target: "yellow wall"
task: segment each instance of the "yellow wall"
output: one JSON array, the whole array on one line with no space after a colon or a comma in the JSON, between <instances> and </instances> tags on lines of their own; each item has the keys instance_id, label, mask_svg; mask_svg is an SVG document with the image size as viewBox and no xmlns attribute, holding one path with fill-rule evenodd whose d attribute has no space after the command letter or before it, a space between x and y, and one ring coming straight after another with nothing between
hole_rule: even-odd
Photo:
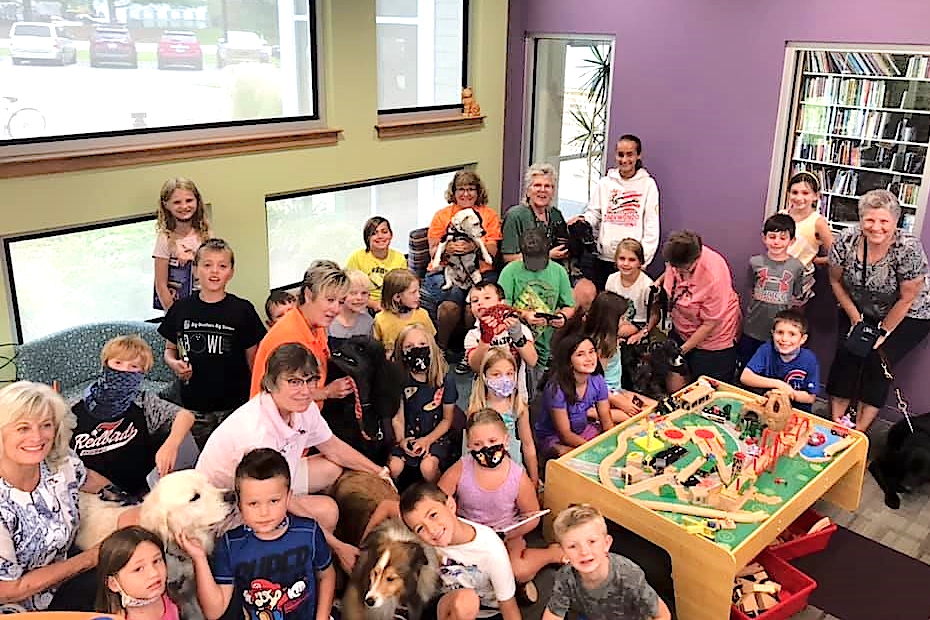
<instances>
[{"instance_id":1,"label":"yellow wall","mask_svg":"<svg viewBox=\"0 0 930 620\"><path fill-rule=\"evenodd\" d=\"M375 136L377 101L375 0L320 0L322 16L320 23L323 111L327 125L345 130L338 146L179 162L162 165L0 180L0 236L102 221L153 212L164 179L182 175L193 179L212 206L215 231L231 243L236 252L236 273L229 290L252 301L260 311L268 290L267 240L264 203L265 195L403 174L475 161L492 197L501 196L501 182L507 19L506 0L470 0L469 58L471 82L486 118L482 130L382 141ZM4 299L0 313L0 343L14 340L12 312ZM307 243L312 243L312 229L307 231ZM437 204L445 204L441 195L436 197ZM0 275L8 291L5 272Z\"/></svg>"}]
</instances>

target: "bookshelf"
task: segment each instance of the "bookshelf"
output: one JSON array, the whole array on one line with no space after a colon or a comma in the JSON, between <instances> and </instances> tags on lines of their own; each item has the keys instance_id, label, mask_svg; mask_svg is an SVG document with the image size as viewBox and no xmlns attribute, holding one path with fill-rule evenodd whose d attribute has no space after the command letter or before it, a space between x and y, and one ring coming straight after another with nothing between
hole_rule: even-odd
<instances>
[{"instance_id":1,"label":"bookshelf","mask_svg":"<svg viewBox=\"0 0 930 620\"><path fill-rule=\"evenodd\" d=\"M858 222L858 197L870 189L890 189L903 205L900 227L919 236L927 204L930 175L927 159L930 142L930 47L900 46L888 51L867 46L840 48L829 46L819 47L788 45L778 134L783 138L784 152L775 154L769 190L768 213L784 208L788 179L798 171L808 170L821 180L820 210L836 231Z\"/></svg>"}]
</instances>

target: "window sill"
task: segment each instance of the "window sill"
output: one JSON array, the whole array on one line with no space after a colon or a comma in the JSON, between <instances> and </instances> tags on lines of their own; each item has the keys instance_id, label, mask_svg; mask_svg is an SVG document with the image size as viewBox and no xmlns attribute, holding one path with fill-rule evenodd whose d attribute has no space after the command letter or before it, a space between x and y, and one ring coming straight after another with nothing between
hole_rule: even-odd
<instances>
[{"instance_id":1,"label":"window sill","mask_svg":"<svg viewBox=\"0 0 930 620\"><path fill-rule=\"evenodd\" d=\"M381 122L375 125L379 138L385 139L467 130L478 129L483 127L485 116L467 117L460 114L454 116L429 117L425 118L421 117Z\"/></svg>"},{"instance_id":2,"label":"window sill","mask_svg":"<svg viewBox=\"0 0 930 620\"><path fill-rule=\"evenodd\" d=\"M124 167L191 159L255 153L308 147L336 145L343 130L317 127L297 130L292 128L263 131L242 135L209 136L197 138L175 139L145 144L127 144L5 157L0 156L0 179L108 168Z\"/></svg>"}]
</instances>

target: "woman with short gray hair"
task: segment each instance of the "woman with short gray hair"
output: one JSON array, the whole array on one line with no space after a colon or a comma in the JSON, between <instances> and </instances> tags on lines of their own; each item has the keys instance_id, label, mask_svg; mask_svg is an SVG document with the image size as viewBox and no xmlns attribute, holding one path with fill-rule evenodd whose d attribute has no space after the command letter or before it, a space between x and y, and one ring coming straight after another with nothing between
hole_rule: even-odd
<instances>
[{"instance_id":1,"label":"woman with short gray hair","mask_svg":"<svg viewBox=\"0 0 930 620\"><path fill-rule=\"evenodd\" d=\"M554 204L557 188L557 173L555 167L547 162L533 163L527 170L524 176L524 202L507 209L503 226L503 237L501 248L505 261L510 262L521 259L520 248L520 239L526 230L536 227L545 227L550 244L550 258L557 261L565 260L568 256L568 251L560 242L567 233L566 225L563 214Z\"/></svg>"},{"instance_id":2,"label":"woman with short gray hair","mask_svg":"<svg viewBox=\"0 0 930 620\"><path fill-rule=\"evenodd\" d=\"M834 421L851 423L853 416L857 430L866 430L886 401L890 383L885 371L893 372L893 367L930 333L930 292L927 254L918 239L896 228L902 212L897 198L888 190L871 190L859 198L859 223L840 234L835 241L830 254L829 281L840 308L838 320L839 341L827 384L827 391L831 398L831 413ZM846 417L851 404L853 415Z\"/></svg>"}]
</instances>

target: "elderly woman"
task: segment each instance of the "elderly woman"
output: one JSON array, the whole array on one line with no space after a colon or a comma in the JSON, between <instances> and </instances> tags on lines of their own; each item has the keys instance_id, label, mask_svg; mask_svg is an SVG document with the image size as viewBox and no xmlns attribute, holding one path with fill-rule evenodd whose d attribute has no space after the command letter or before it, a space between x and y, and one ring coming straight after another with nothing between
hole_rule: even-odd
<instances>
[{"instance_id":1,"label":"elderly woman","mask_svg":"<svg viewBox=\"0 0 930 620\"><path fill-rule=\"evenodd\" d=\"M446 233L452 217L463 209L473 209L481 219L484 235L483 240L491 257L497 256L498 244L502 240L500 216L487 205L488 199L486 187L478 175L471 170L460 170L453 177L444 196L450 204L434 214L427 234L430 254L432 258ZM447 350L451 336L463 322L467 291L457 286L444 290L445 279L442 270L427 275L424 284L427 294L437 302L436 315L437 341L441 349ZM476 244L469 240L449 241L445 247L445 256L468 254L477 250ZM482 261L478 265L485 280L497 280L491 265ZM456 372L469 372L467 363L463 360Z\"/></svg>"},{"instance_id":2,"label":"elderly woman","mask_svg":"<svg viewBox=\"0 0 930 620\"><path fill-rule=\"evenodd\" d=\"M273 448L285 455L291 470L293 496L288 509L296 515L315 518L324 530L327 540L343 567L351 572L358 550L353 546L339 540L333 535L338 519L338 508L332 498L312 494L327 490L345 469L367 472L390 479L388 469L374 463L333 434L313 399L314 389L320 377L320 367L316 358L304 345L292 342L278 346L268 358L261 384L261 392L230 415L210 436L196 466L216 487L232 488L235 469L244 454L255 448ZM304 456L313 447L319 454Z\"/></svg>"},{"instance_id":3,"label":"elderly woman","mask_svg":"<svg viewBox=\"0 0 930 620\"><path fill-rule=\"evenodd\" d=\"M871 190L859 199L859 225L845 230L835 241L830 254L830 284L840 307L838 326L840 338L827 383L827 391L831 397L831 413L835 421L842 420L853 401L858 401L855 425L858 430L866 430L886 401L890 381L883 370L883 362L888 371L930 333L930 291L928 287L928 263L926 253L917 239L897 229L901 209L895 196L887 190ZM879 335L872 350L862 358L847 348L848 335L861 320L877 327Z\"/></svg>"},{"instance_id":4,"label":"elderly woman","mask_svg":"<svg viewBox=\"0 0 930 620\"><path fill-rule=\"evenodd\" d=\"M98 492L108 483L104 478L86 469L79 459L68 447L75 421L64 400L48 386L20 380L0 390L0 522L0 604L17 606L28 611L39 611L52 608L92 610L93 592L83 602L63 591L56 593L61 584L95 567L97 563L96 547L68 557L78 526L78 491Z\"/></svg>"},{"instance_id":5,"label":"elderly woman","mask_svg":"<svg viewBox=\"0 0 930 620\"><path fill-rule=\"evenodd\" d=\"M734 290L731 271L726 261L719 253L703 245L700 236L693 232L685 230L673 232L663 247L663 256L667 264L663 279L663 285L668 298L673 331L672 336L680 345L692 376L706 375L724 381L733 381L736 364L736 341L739 336L741 316L738 296Z\"/></svg>"}]
</instances>

